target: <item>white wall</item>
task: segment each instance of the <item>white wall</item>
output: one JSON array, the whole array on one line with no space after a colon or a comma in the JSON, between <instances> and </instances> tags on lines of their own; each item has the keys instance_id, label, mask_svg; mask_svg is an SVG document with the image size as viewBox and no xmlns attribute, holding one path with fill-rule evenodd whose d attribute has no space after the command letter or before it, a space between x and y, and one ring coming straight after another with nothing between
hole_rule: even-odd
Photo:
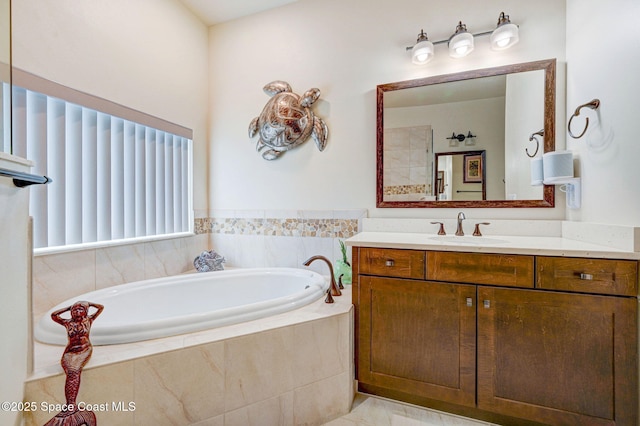
<instances>
[{"instance_id":1,"label":"white wall","mask_svg":"<svg viewBox=\"0 0 640 426\"><path fill-rule=\"evenodd\" d=\"M639 226L640 221L640 168L637 163L640 158L640 144L638 140L638 77L640 73L640 28L636 20L640 15L640 3L636 0L617 0L605 2L594 0L567 0L567 117L571 116L578 106L597 98L601 101L600 116L589 110L583 109L580 117L573 120L572 127L575 134L581 132L584 124L583 117L590 117L591 124L587 133L583 138L576 140L567 137L567 146L576 152L579 158L577 169L582 178L582 209L568 212L569 219L580 221ZM612 136L609 140L601 135L603 130Z\"/></svg>"},{"instance_id":2,"label":"white wall","mask_svg":"<svg viewBox=\"0 0 640 426\"><path fill-rule=\"evenodd\" d=\"M13 66L72 88L103 98L192 129L194 133L194 209L207 209L206 171L207 143L206 135L207 123L207 31L206 26L176 0L96 0L43 2L38 0L13 1L12 21L13 35Z\"/></svg>"},{"instance_id":3,"label":"white wall","mask_svg":"<svg viewBox=\"0 0 640 426\"><path fill-rule=\"evenodd\" d=\"M439 209L375 209L375 118L376 110L375 87L379 84L487 67L552 58L558 58L561 75L564 68L565 52L565 4L558 0L466 2L402 0L371 3L366 0L304 0L280 8L212 27L210 31L210 118L211 168L210 185L211 207L223 209L333 209L368 208L370 216L415 217L453 216L456 212ZM273 162L264 161L254 148L256 141L248 138L247 130L251 119L259 114L269 98L261 91L264 85L275 79L287 80L298 94L312 87L320 87L322 101L315 105L315 112L327 122L330 134L325 152L319 153L311 140ZM458 21L463 20L471 31L482 31L495 27L499 13L504 10L520 26L521 42L505 52L492 52L488 46L488 37L478 38L475 51L465 59L455 60L447 56L445 46L436 46L436 58L426 66L413 65L404 47L414 44L417 35L423 27L433 40L446 39L453 32ZM564 206L560 203L556 209L494 209L472 214L500 218L564 218ZM558 87L560 102L557 120L560 128L564 127L564 79ZM564 148L564 134L559 134L558 144Z\"/></svg>"},{"instance_id":4,"label":"white wall","mask_svg":"<svg viewBox=\"0 0 640 426\"><path fill-rule=\"evenodd\" d=\"M23 401L23 383L27 375L28 361L29 321L28 314L28 263L30 246L28 242L28 215L29 189L15 187L10 178L0 177L0 285L2 297L2 309L0 309L0 334L2 341L0 348L0 401L17 402ZM27 162L0 152L0 167L22 172L31 172ZM19 411L11 411L3 409L0 413L0 425L17 425L22 417Z\"/></svg>"}]
</instances>

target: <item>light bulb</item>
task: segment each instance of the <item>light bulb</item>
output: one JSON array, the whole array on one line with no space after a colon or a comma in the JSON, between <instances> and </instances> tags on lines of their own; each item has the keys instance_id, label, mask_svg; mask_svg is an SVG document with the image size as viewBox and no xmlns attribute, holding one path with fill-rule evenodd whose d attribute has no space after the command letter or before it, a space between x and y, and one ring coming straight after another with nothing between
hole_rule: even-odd
<instances>
[{"instance_id":1,"label":"light bulb","mask_svg":"<svg viewBox=\"0 0 640 426\"><path fill-rule=\"evenodd\" d=\"M464 56L466 53L468 49L468 46L461 46L455 48L456 53L460 56Z\"/></svg>"},{"instance_id":2,"label":"light bulb","mask_svg":"<svg viewBox=\"0 0 640 426\"><path fill-rule=\"evenodd\" d=\"M474 40L473 35L466 31L466 26L460 21L457 27L456 26L456 31L450 38L448 43L449 47L449 55L454 58L458 58L466 56L474 50Z\"/></svg>"},{"instance_id":3,"label":"light bulb","mask_svg":"<svg viewBox=\"0 0 640 426\"><path fill-rule=\"evenodd\" d=\"M419 65L424 64L428 62L433 58L434 52L434 48L433 43L429 41L426 34L422 30L418 37L417 42L412 49L412 62Z\"/></svg>"},{"instance_id":4,"label":"light bulb","mask_svg":"<svg viewBox=\"0 0 640 426\"><path fill-rule=\"evenodd\" d=\"M510 22L509 17L502 12L499 18L497 28L492 33L490 37L491 50L504 50L519 42L518 26Z\"/></svg>"}]
</instances>

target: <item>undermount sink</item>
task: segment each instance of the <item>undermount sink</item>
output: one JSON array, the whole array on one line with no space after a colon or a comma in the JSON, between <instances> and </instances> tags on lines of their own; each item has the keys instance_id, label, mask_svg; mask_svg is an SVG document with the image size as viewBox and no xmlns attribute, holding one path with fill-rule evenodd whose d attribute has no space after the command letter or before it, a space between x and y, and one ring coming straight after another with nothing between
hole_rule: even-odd
<instances>
[{"instance_id":1,"label":"undermount sink","mask_svg":"<svg viewBox=\"0 0 640 426\"><path fill-rule=\"evenodd\" d=\"M429 239L446 243L474 245L487 245L496 244L507 243L508 241L500 239L488 237L478 236L448 236L437 236L429 237Z\"/></svg>"}]
</instances>

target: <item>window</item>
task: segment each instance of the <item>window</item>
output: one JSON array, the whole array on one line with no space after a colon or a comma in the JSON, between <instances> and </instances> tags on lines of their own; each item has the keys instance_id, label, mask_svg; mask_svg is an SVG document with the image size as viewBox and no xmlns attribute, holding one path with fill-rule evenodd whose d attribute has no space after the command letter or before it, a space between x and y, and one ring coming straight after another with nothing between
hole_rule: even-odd
<instances>
[{"instance_id":1,"label":"window","mask_svg":"<svg viewBox=\"0 0 640 426\"><path fill-rule=\"evenodd\" d=\"M191 192L192 142L190 132L161 130L163 121L151 118L161 126L148 125L53 96L18 86L14 79L13 94L13 144L14 154L34 161L33 173L45 175L53 179L51 184L31 187L30 213L33 217L34 229L33 233L35 253L105 245L126 241L143 240L192 233L193 223ZM127 116L127 108L112 104L123 111ZM92 96L80 94L88 99L90 104Z\"/></svg>"}]
</instances>

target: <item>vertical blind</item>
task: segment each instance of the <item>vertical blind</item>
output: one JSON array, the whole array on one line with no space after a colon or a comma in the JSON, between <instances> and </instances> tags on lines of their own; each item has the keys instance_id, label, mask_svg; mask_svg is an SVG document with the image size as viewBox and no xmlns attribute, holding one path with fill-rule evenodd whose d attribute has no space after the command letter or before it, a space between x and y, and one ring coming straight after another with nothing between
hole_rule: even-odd
<instances>
[{"instance_id":1,"label":"vertical blind","mask_svg":"<svg viewBox=\"0 0 640 426\"><path fill-rule=\"evenodd\" d=\"M34 248L48 248L190 232L192 228L191 189L192 140L173 134L13 85L13 153L34 161L34 173L49 176L52 180L51 184L31 187L30 213L33 217Z\"/></svg>"}]
</instances>

